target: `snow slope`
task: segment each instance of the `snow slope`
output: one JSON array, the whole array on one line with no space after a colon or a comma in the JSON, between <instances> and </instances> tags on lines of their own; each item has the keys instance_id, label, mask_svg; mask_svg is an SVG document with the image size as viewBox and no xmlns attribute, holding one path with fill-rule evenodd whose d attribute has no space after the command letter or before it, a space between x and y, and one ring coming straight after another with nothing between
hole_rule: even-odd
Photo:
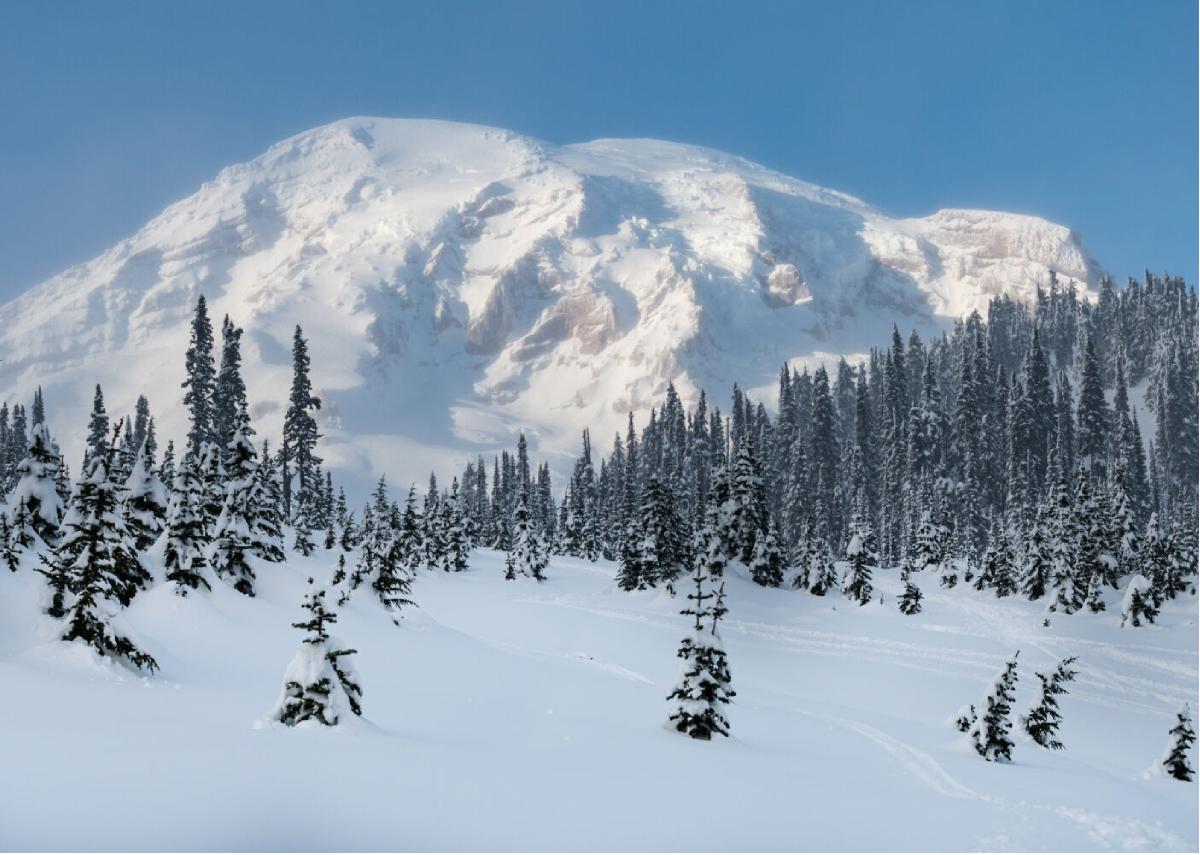
<instances>
[{"instance_id":1,"label":"snow slope","mask_svg":"<svg viewBox=\"0 0 1200 855\"><path fill-rule=\"evenodd\" d=\"M677 675L676 646L686 630L677 601L657 592L623 593L613 586L614 566L556 558L545 584L502 580L502 554L477 550L466 574L423 573L412 589L418 604L397 626L364 594L343 611L336 633L355 648L367 724L334 732L253 728L270 708L302 634L295 629L306 574L331 572L328 554L260 568L261 597L252 601L225 588L183 600L162 586L140 596L125 617L163 669L149 680L97 664L80 649L52 642L48 619L33 620L44 586L34 573L0 574L0 757L0 849L834 850L1197 850L1197 786L1145 775L1165 745L1175 711L1197 695L1197 600L1169 603L1158 627L1120 631L1114 612L1055 617L1042 628L1043 606L959 588L942 592L926 573L917 577L927 596L924 613L905 618L893 606L899 583L892 573L877 581L887 603L855 608L841 598L759 588L742 578L731 578L724 634L736 690L731 739L701 744L664 729L667 694ZM1019 737L1012 766L985 763L946 722L963 703L977 702L988 682L1020 647L1017 712L1034 696L1034 670L1048 670L1061 656L1078 655L1080 678L1063 700L1065 752L1049 752Z\"/></svg>"},{"instance_id":2,"label":"snow slope","mask_svg":"<svg viewBox=\"0 0 1200 855\"><path fill-rule=\"evenodd\" d=\"M285 139L251 162L231 167L103 255L57 276L0 309L0 399L26 401L42 383L58 438L77 436L96 382L102 382L111 411L127 412L140 391L149 394L163 435L178 438L185 432L179 402L189 313L199 294L209 298L216 326L225 312L245 328L245 369L255 420L277 436L286 397L292 327L299 321L310 339L329 462L341 472L370 480L380 471L405 479L460 463L465 453L511 444L516 430L525 427L539 456L574 450L583 426L605 444L628 410L647 411L673 379L687 402L703 388L724 402L734 380L768 398L780 364L857 354L886 341L893 322L932 334L1001 293L1028 301L1053 270L1084 287L1095 285L1100 271L1070 230L1034 217L951 209L918 219L895 219L856 198L800 181L720 151L652 140L607 140L557 147L502 130L436 121L354 118Z\"/></svg>"}]
</instances>

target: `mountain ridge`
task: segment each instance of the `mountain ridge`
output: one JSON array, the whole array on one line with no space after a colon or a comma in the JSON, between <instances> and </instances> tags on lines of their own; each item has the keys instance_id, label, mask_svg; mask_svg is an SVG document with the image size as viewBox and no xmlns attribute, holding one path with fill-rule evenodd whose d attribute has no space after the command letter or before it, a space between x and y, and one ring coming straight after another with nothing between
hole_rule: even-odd
<instances>
[{"instance_id":1,"label":"mountain ridge","mask_svg":"<svg viewBox=\"0 0 1200 855\"><path fill-rule=\"evenodd\" d=\"M188 320L197 295L205 294L216 323L226 313L244 328L245 372L256 423L266 435L277 435L289 378L288 347L295 322L310 340L327 457L334 468L366 478L385 470L407 478L510 441L525 428L539 453L562 456L574 450L579 428L616 429L627 410L645 410L674 382L686 401L703 389L721 397L735 380L763 399L779 366L860 354L885 340L893 322L934 335L1000 293L1028 302L1052 272L1088 291L1101 274L1074 231L1036 217L952 208L918 218L893 218L865 202L713 149L655 140L605 140L557 146L502 129L437 121L361 117L342 120L281 140L257 158L228 168L107 251L44 282L0 309L0 398L24 400L44 385L54 432L66 437L85 416L95 382L101 382L113 413L129 411L138 392L148 393L163 437L182 438L181 382Z\"/></svg>"}]
</instances>

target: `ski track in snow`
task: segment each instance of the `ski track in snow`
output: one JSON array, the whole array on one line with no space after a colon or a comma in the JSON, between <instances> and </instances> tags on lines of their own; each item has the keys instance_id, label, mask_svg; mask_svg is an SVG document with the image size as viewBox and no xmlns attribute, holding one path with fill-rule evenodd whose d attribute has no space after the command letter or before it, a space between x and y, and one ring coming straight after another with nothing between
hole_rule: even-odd
<instances>
[{"instance_id":1,"label":"ski track in snow","mask_svg":"<svg viewBox=\"0 0 1200 855\"><path fill-rule=\"evenodd\" d=\"M959 799L980 799L980 795L956 780L930 755L868 724L798 708L793 711L833 724L860 735L879 746L911 775L934 792L947 797Z\"/></svg>"}]
</instances>

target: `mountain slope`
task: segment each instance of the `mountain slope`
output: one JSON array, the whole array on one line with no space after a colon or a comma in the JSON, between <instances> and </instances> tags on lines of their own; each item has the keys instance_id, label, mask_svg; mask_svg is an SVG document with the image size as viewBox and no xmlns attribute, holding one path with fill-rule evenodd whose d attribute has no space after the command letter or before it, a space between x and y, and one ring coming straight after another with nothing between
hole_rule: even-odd
<instances>
[{"instance_id":1,"label":"mountain slope","mask_svg":"<svg viewBox=\"0 0 1200 855\"><path fill-rule=\"evenodd\" d=\"M542 454L573 449L579 428L616 429L626 411L656 404L671 379L687 399L704 387L723 399L735 380L766 395L780 363L858 353L884 340L894 321L932 334L1000 292L1027 301L1052 270L1086 288L1100 273L1071 231L1034 217L948 209L923 219L894 219L853 197L796 180L731 155L654 140L607 140L556 148L503 130L443 122L363 118L337 122L283 141L249 163L231 167L103 255L42 284L0 310L0 398L27 398L38 383L45 387L56 433L77 433L98 380L114 413L127 412L139 391L148 393L165 436L181 437L183 412L177 406L189 314L198 294L210 299L215 324L225 312L246 329L246 375L256 421L272 435L278 431L288 383L291 327L300 322L311 342L329 462L364 478L380 470L407 478L528 430Z\"/></svg>"}]
</instances>

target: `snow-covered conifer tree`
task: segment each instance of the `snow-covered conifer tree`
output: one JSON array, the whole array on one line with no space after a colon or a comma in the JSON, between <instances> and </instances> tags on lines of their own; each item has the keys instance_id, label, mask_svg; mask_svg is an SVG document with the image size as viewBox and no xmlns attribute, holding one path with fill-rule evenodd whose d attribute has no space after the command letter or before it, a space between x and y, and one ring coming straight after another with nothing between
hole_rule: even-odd
<instances>
[{"instance_id":1,"label":"snow-covered conifer tree","mask_svg":"<svg viewBox=\"0 0 1200 855\"><path fill-rule=\"evenodd\" d=\"M397 621L398 613L406 606L415 605L408 597L418 564L403 542L401 531L402 521L399 511L388 500L385 477L381 477L363 514L358 562L339 597L339 602L344 604L358 587L368 583L382 606L393 614L393 622Z\"/></svg>"},{"instance_id":2,"label":"snow-covered conifer tree","mask_svg":"<svg viewBox=\"0 0 1200 855\"><path fill-rule=\"evenodd\" d=\"M349 509L343 488L339 488L338 496L335 507L335 516L337 528L338 547L343 552L348 552L354 549L358 540L358 534L353 512Z\"/></svg>"},{"instance_id":3,"label":"snow-covered conifer tree","mask_svg":"<svg viewBox=\"0 0 1200 855\"><path fill-rule=\"evenodd\" d=\"M262 560L275 563L282 562L285 556L283 545L281 483L271 455L268 442L264 440L262 457L255 472L254 507L255 533L253 554Z\"/></svg>"},{"instance_id":4,"label":"snow-covered conifer tree","mask_svg":"<svg viewBox=\"0 0 1200 855\"><path fill-rule=\"evenodd\" d=\"M411 485L400 517L397 535L397 547L399 559L410 575L415 577L416 573L423 564L423 530L421 517L417 509L417 501L415 485Z\"/></svg>"},{"instance_id":5,"label":"snow-covered conifer tree","mask_svg":"<svg viewBox=\"0 0 1200 855\"><path fill-rule=\"evenodd\" d=\"M211 323L208 317L206 299L201 295L198 299L191 326L190 340L185 361L185 379L182 386L186 391L183 402L190 415L190 426L188 434L188 451L199 460L203 459L202 446L216 438L213 429L213 395L216 378L216 371L213 355L213 333Z\"/></svg>"},{"instance_id":6,"label":"snow-covered conifer tree","mask_svg":"<svg viewBox=\"0 0 1200 855\"><path fill-rule=\"evenodd\" d=\"M512 542L507 554L505 579L513 580L518 575L530 576L540 582L545 580L544 572L547 562L547 550L538 533L531 524L527 492L523 490L513 514Z\"/></svg>"},{"instance_id":7,"label":"snow-covered conifer tree","mask_svg":"<svg viewBox=\"0 0 1200 855\"><path fill-rule=\"evenodd\" d=\"M1152 583L1144 576L1139 573L1133 576L1128 583L1122 601L1121 626L1141 627L1145 624L1153 624L1158 614L1158 607L1155 600Z\"/></svg>"},{"instance_id":8,"label":"snow-covered conifer tree","mask_svg":"<svg viewBox=\"0 0 1200 855\"><path fill-rule=\"evenodd\" d=\"M97 458L106 458L109 447L109 423L101 387L98 383L95 388L92 410L89 421L89 428L86 440L84 463L80 473L85 475L89 470L90 463Z\"/></svg>"},{"instance_id":9,"label":"snow-covered conifer tree","mask_svg":"<svg viewBox=\"0 0 1200 855\"><path fill-rule=\"evenodd\" d=\"M90 461L86 475L78 482L71 506L64 520L61 537L51 557L43 556L44 572L51 581L54 598L49 614L65 617L62 641L81 641L101 655L153 672L159 667L153 657L139 648L133 640L117 631L112 624L117 606L127 606L135 594L150 578L138 562L118 506L118 488L108 477L106 464L111 452Z\"/></svg>"},{"instance_id":10,"label":"snow-covered conifer tree","mask_svg":"<svg viewBox=\"0 0 1200 855\"><path fill-rule=\"evenodd\" d=\"M217 522L224 505L226 478L220 450L211 442L202 442L200 449L200 453L196 460L196 473L199 478L201 489L198 498L198 512L202 520L206 538L211 541L214 536Z\"/></svg>"},{"instance_id":11,"label":"snow-covered conifer tree","mask_svg":"<svg viewBox=\"0 0 1200 855\"><path fill-rule=\"evenodd\" d=\"M40 422L34 425L27 455L16 467L17 484L8 498L4 513L9 530L8 541L28 547L34 545L34 536L52 547L57 541L59 525L65 508L55 485L57 461L46 425Z\"/></svg>"},{"instance_id":12,"label":"snow-covered conifer tree","mask_svg":"<svg viewBox=\"0 0 1200 855\"><path fill-rule=\"evenodd\" d=\"M1163 772L1174 779L1189 782L1195 780L1195 770L1191 764L1191 751L1196 742L1196 737L1189 706L1185 704L1181 712L1177 714L1176 725L1169 731L1170 739L1160 764Z\"/></svg>"},{"instance_id":13,"label":"snow-covered conifer tree","mask_svg":"<svg viewBox=\"0 0 1200 855\"><path fill-rule=\"evenodd\" d=\"M246 389L241 374L241 358L240 343L243 330L232 323L228 315L223 318L221 331L222 339L220 365L215 377L212 392L212 440L224 454L228 454L232 447L234 435L238 428L239 412L247 406Z\"/></svg>"},{"instance_id":14,"label":"snow-covered conifer tree","mask_svg":"<svg viewBox=\"0 0 1200 855\"><path fill-rule=\"evenodd\" d=\"M823 538L814 538L809 554L809 592L815 596L824 596L838 586L838 577L836 568L831 552L827 543Z\"/></svg>"},{"instance_id":15,"label":"snow-covered conifer tree","mask_svg":"<svg viewBox=\"0 0 1200 855\"><path fill-rule=\"evenodd\" d=\"M847 597L861 606L871 602L873 591L872 579L873 567L878 560L873 548L874 537L870 524L863 515L857 515L852 525L845 555L846 568L843 583L843 591Z\"/></svg>"},{"instance_id":16,"label":"snow-covered conifer tree","mask_svg":"<svg viewBox=\"0 0 1200 855\"><path fill-rule=\"evenodd\" d=\"M668 699L673 702L668 722L674 729L695 739L710 740L716 734L729 736L729 724L721 709L735 696L726 656L717 626L726 611L723 605L724 582L717 583L724 575L726 559L721 539L713 529L706 525L698 534L692 573L693 591L687 595L689 603L680 613L693 618L691 633L683 639L677 655L684 663L682 673Z\"/></svg>"},{"instance_id":17,"label":"snow-covered conifer tree","mask_svg":"<svg viewBox=\"0 0 1200 855\"><path fill-rule=\"evenodd\" d=\"M1030 600L1036 600L1046 595L1050 580L1051 565L1050 556L1050 547L1043 518L1040 515L1030 523L1026 536L1021 583L1021 592Z\"/></svg>"},{"instance_id":18,"label":"snow-covered conifer tree","mask_svg":"<svg viewBox=\"0 0 1200 855\"><path fill-rule=\"evenodd\" d=\"M1017 678L1017 655L1015 654L989 688L980 703L978 716L968 732L968 737L978 754L986 760L1010 762L1013 743L1010 734L1012 724L1010 716Z\"/></svg>"},{"instance_id":19,"label":"snow-covered conifer tree","mask_svg":"<svg viewBox=\"0 0 1200 855\"><path fill-rule=\"evenodd\" d=\"M316 521L320 514L321 488L320 467L321 459L314 452L320 436L316 422L311 411L320 409L322 401L312 393L308 347L301 329L297 325L293 338L293 377L283 431L283 502L285 518L294 522L297 528L297 547L306 555L312 554L311 532L317 528ZM294 472L297 482L294 492L290 481Z\"/></svg>"},{"instance_id":20,"label":"snow-covered conifer tree","mask_svg":"<svg viewBox=\"0 0 1200 855\"><path fill-rule=\"evenodd\" d=\"M157 540L164 528L168 506L168 491L158 478L146 441L144 439L134 460L133 466L124 483L123 514L136 550L141 553Z\"/></svg>"},{"instance_id":21,"label":"snow-covered conifer tree","mask_svg":"<svg viewBox=\"0 0 1200 855\"><path fill-rule=\"evenodd\" d=\"M780 587L783 583L785 563L782 551L779 547L773 521L764 535L760 536L754 547L754 553L749 568L752 578L757 584L768 587Z\"/></svg>"},{"instance_id":22,"label":"snow-covered conifer tree","mask_svg":"<svg viewBox=\"0 0 1200 855\"><path fill-rule=\"evenodd\" d=\"M244 400L235 405L239 408L233 418L224 468L226 475L225 498L222 508L214 527L213 569L219 577L226 580L239 592L251 597L255 595L254 583L255 575L248 560L255 552L259 534L256 492L259 487L257 476L259 466L255 447L251 438L254 434Z\"/></svg>"},{"instance_id":23,"label":"snow-covered conifer tree","mask_svg":"<svg viewBox=\"0 0 1200 855\"><path fill-rule=\"evenodd\" d=\"M466 570L468 565L469 545L466 529L466 523L459 494L458 479L454 478L450 494L443 502L441 507L442 521L441 525L443 546L442 569L446 571L460 572Z\"/></svg>"},{"instance_id":24,"label":"snow-covered conifer tree","mask_svg":"<svg viewBox=\"0 0 1200 855\"><path fill-rule=\"evenodd\" d=\"M1070 657L1061 661L1050 675L1034 672L1039 681L1039 692L1028 714L1021 717L1021 724L1026 733L1038 744L1043 747L1058 750L1064 747L1057 737L1057 732L1063 718L1059 710L1057 696L1068 694L1065 684L1073 681L1078 673L1070 667L1076 661L1076 657Z\"/></svg>"},{"instance_id":25,"label":"snow-covered conifer tree","mask_svg":"<svg viewBox=\"0 0 1200 855\"><path fill-rule=\"evenodd\" d=\"M796 542L791 555L791 562L796 571L792 581L792 588L802 590L809 590L811 583L810 563L811 557L811 552L814 546L810 529L808 523L803 523L800 527Z\"/></svg>"},{"instance_id":26,"label":"snow-covered conifer tree","mask_svg":"<svg viewBox=\"0 0 1200 855\"><path fill-rule=\"evenodd\" d=\"M188 453L177 470L168 507L164 559L167 580L175 584L175 594L185 596L201 587L212 590L204 572L208 564L204 548L208 541L201 509L204 491L196 459Z\"/></svg>"},{"instance_id":27,"label":"snow-covered conifer tree","mask_svg":"<svg viewBox=\"0 0 1200 855\"><path fill-rule=\"evenodd\" d=\"M907 569L901 576L904 583L904 589L898 602L898 607L902 614L911 616L920 613L922 609L923 596L919 588L914 583Z\"/></svg>"},{"instance_id":28,"label":"snow-covered conifer tree","mask_svg":"<svg viewBox=\"0 0 1200 855\"><path fill-rule=\"evenodd\" d=\"M299 650L285 672L283 691L268 718L288 726L307 725L337 726L349 715L361 716L362 690L350 657L358 651L344 647L342 642L328 634L327 627L337 622L337 614L325 605L325 592L310 579L308 591L303 602L307 619L292 625L306 633Z\"/></svg>"}]
</instances>

